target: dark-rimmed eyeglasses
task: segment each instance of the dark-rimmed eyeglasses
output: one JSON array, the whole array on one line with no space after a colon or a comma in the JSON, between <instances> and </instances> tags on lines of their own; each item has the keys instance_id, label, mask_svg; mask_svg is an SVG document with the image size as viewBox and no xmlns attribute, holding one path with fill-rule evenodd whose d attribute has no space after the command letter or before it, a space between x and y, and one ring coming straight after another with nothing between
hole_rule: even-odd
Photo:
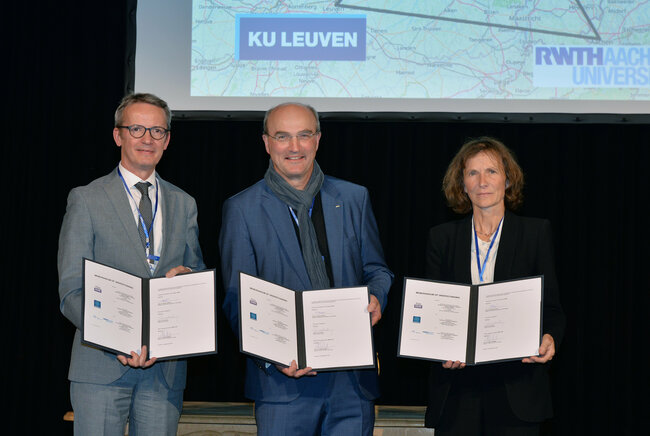
<instances>
[{"instance_id":1,"label":"dark-rimmed eyeglasses","mask_svg":"<svg viewBox=\"0 0 650 436\"><path fill-rule=\"evenodd\" d=\"M274 136L267 133L265 135L279 142L289 142L293 137L297 138L299 142L305 142L309 140L319 133L320 131L314 132L301 132L295 135L291 135L287 133L278 133Z\"/></svg>"},{"instance_id":2,"label":"dark-rimmed eyeglasses","mask_svg":"<svg viewBox=\"0 0 650 436\"><path fill-rule=\"evenodd\" d=\"M158 140L164 139L167 135L170 130L159 126L155 126L148 128L141 125L134 124L134 125L125 126L119 125L115 126L118 128L123 128L128 129L131 136L137 139L142 138L145 134L148 130L153 139Z\"/></svg>"}]
</instances>

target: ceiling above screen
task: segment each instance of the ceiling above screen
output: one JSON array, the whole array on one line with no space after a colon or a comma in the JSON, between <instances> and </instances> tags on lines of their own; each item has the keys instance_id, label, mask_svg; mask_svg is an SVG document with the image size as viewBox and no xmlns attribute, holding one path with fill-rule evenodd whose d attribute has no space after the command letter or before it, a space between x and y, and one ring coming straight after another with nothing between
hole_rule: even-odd
<instances>
[{"instance_id":1,"label":"ceiling above screen","mask_svg":"<svg viewBox=\"0 0 650 436\"><path fill-rule=\"evenodd\" d=\"M622 0L545 0L381 1L209 1L139 0L137 7L137 36L134 90L154 92L167 100L174 111L259 111L286 100L309 102L322 112L489 113L650 114L650 1Z\"/></svg>"}]
</instances>

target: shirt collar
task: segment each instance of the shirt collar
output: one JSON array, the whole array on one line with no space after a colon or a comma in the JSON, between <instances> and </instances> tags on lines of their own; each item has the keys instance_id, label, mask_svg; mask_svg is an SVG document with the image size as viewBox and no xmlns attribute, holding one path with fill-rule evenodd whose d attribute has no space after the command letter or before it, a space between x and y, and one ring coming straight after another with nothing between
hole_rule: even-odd
<instances>
[{"instance_id":1,"label":"shirt collar","mask_svg":"<svg viewBox=\"0 0 650 436\"><path fill-rule=\"evenodd\" d=\"M145 180L140 179L140 178L131 172L126 169L120 161L119 165L119 169L128 187L132 187L141 181L149 182L152 186L156 186L156 171L154 170L149 177Z\"/></svg>"}]
</instances>

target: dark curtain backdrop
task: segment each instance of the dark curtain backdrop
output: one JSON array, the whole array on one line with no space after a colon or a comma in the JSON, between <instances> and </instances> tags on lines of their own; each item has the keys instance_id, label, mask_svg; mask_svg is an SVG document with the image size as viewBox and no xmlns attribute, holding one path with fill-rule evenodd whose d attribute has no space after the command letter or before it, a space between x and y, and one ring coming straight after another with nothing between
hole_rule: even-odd
<instances>
[{"instance_id":1,"label":"dark curtain backdrop","mask_svg":"<svg viewBox=\"0 0 650 436\"><path fill-rule=\"evenodd\" d=\"M647 203L650 198L648 125L613 124L524 124L453 122L366 121L325 116L322 121L323 136L317 159L325 172L369 187L387 260L396 277L383 318L376 328L376 347L380 355L382 395L377 404L424 405L427 362L396 358L402 283L404 276L422 277L426 230L431 226L457 217L447 209L440 188L442 175L452 156L465 139L481 135L496 135L515 151L527 177L523 215L549 218L553 226L562 301L568 320L566 336L552 365L556 418L544 427L547 434L586 435L598 432L633 435L648 427L646 391L650 388L647 365L648 251ZM2 318L6 342L3 414L30 435L35 428L46 428L48 434L70 434L72 425L61 420L70 408L67 375L73 327L58 311L56 256L58 235L69 189L112 171L120 157L111 135L113 112L124 91L124 76L127 10L126 1L96 5L93 1L10 3L6 8L9 36L4 68L10 74L4 86L9 97L2 146L4 259ZM199 206L200 240L208 267L219 267L217 243L223 200L261 178L268 162L260 136L262 115L244 120L174 120L170 146L158 168L161 175L195 196ZM190 359L186 401L243 401L243 360L223 316L219 325L219 355ZM223 299L223 289L219 280L219 304Z\"/></svg>"}]
</instances>

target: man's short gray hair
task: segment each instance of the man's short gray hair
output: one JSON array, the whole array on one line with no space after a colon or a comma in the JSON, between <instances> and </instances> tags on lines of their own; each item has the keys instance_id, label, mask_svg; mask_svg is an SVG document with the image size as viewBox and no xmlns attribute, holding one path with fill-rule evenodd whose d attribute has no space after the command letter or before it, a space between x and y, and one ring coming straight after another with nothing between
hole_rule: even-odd
<instances>
[{"instance_id":1,"label":"man's short gray hair","mask_svg":"<svg viewBox=\"0 0 650 436\"><path fill-rule=\"evenodd\" d=\"M123 121L123 113L127 106L137 103L145 103L153 105L162 109L165 113L167 124L166 128L171 129L171 120L172 116L168 104L160 98L150 93L136 93L134 94L129 94L123 97L118 107L115 112L114 118L115 122L115 126L122 125Z\"/></svg>"}]
</instances>

